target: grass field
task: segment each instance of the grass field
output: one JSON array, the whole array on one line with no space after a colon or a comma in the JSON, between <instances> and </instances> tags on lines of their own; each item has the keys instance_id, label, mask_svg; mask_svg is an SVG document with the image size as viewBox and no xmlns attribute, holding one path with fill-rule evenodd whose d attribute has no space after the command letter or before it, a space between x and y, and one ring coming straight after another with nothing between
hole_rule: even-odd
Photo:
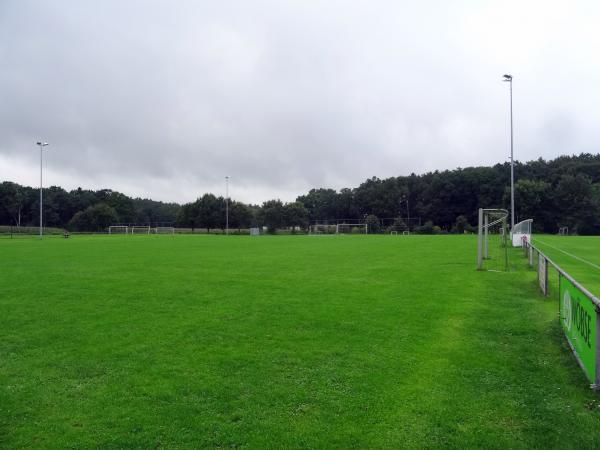
<instances>
[{"instance_id":1,"label":"grass field","mask_svg":"<svg viewBox=\"0 0 600 450\"><path fill-rule=\"evenodd\" d=\"M569 236L543 235L541 236L534 236L534 245L538 246L545 254L581 283L596 296L600 297L600 238L593 236ZM552 275L551 281L556 285L556 276Z\"/></svg>"},{"instance_id":2,"label":"grass field","mask_svg":"<svg viewBox=\"0 0 600 450\"><path fill-rule=\"evenodd\" d=\"M411 448L591 448L600 446L600 397L592 392L564 341L558 323L556 301L542 299L520 250L510 252L517 269L508 273L476 272L476 238L472 236L225 237L221 236L77 236L70 238L0 240L0 448Z\"/></svg>"}]
</instances>

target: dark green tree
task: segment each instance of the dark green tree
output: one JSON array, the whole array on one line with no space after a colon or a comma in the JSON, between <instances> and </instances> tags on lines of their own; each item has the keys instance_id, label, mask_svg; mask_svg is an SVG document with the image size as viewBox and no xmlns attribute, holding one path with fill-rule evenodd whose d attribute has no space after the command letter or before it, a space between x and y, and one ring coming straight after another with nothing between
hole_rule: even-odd
<instances>
[{"instance_id":1,"label":"dark green tree","mask_svg":"<svg viewBox=\"0 0 600 450\"><path fill-rule=\"evenodd\" d=\"M212 194L204 194L198 201L198 222L199 226L206 228L209 233L211 229L219 228L224 229L225 225L225 203L224 198L215 196Z\"/></svg>"},{"instance_id":2,"label":"dark green tree","mask_svg":"<svg viewBox=\"0 0 600 450\"><path fill-rule=\"evenodd\" d=\"M276 200L271 200L264 202L261 208L261 212L260 216L262 224L267 227L269 233L275 233L277 229L279 229L285 226L285 215L283 203L278 199Z\"/></svg>"},{"instance_id":3,"label":"dark green tree","mask_svg":"<svg viewBox=\"0 0 600 450\"><path fill-rule=\"evenodd\" d=\"M68 229L76 231L105 231L110 225L118 222L118 215L114 208L104 203L99 203L85 209L85 210L76 213L68 224Z\"/></svg>"},{"instance_id":4,"label":"dark green tree","mask_svg":"<svg viewBox=\"0 0 600 450\"><path fill-rule=\"evenodd\" d=\"M309 213L309 220L321 220L336 219L338 215L337 201L338 195L334 189L325 189L321 188L319 189L311 189L308 194L298 197L297 201L303 204Z\"/></svg>"},{"instance_id":5,"label":"dark green tree","mask_svg":"<svg viewBox=\"0 0 600 450\"><path fill-rule=\"evenodd\" d=\"M15 183L9 182L0 183L0 224L8 224L20 227L25 197L24 188Z\"/></svg>"},{"instance_id":6,"label":"dark green tree","mask_svg":"<svg viewBox=\"0 0 600 450\"><path fill-rule=\"evenodd\" d=\"M176 226L184 228L191 228L192 234L199 225L199 206L198 201L190 203L184 204L179 211L176 220Z\"/></svg>"},{"instance_id":7,"label":"dark green tree","mask_svg":"<svg viewBox=\"0 0 600 450\"><path fill-rule=\"evenodd\" d=\"M309 215L308 211L305 207L301 202L291 202L293 203L288 203L283 206L283 216L284 225L292 228L292 232L295 233L295 227L299 227L303 229L308 226L308 219Z\"/></svg>"},{"instance_id":8,"label":"dark green tree","mask_svg":"<svg viewBox=\"0 0 600 450\"><path fill-rule=\"evenodd\" d=\"M235 202L231 202L229 212L229 224L231 228L249 228L252 226L253 218L253 210L247 205L243 203L234 201Z\"/></svg>"}]
</instances>

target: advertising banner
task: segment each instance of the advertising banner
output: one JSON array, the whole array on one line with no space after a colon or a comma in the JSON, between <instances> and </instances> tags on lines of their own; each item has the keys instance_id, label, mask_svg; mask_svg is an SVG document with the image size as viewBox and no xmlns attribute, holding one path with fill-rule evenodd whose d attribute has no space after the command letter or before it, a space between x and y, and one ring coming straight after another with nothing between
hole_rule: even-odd
<instances>
[{"instance_id":1,"label":"advertising banner","mask_svg":"<svg viewBox=\"0 0 600 450\"><path fill-rule=\"evenodd\" d=\"M597 382L596 371L597 335L597 314L595 305L589 297L585 295L582 291L564 276L561 274L559 278L560 306L560 319L562 328L590 382L594 384Z\"/></svg>"}]
</instances>

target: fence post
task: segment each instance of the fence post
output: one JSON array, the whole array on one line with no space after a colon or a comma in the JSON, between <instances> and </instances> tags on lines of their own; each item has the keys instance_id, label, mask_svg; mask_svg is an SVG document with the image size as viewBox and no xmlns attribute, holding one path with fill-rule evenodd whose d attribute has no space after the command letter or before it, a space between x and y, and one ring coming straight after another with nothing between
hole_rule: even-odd
<instances>
[{"instance_id":1,"label":"fence post","mask_svg":"<svg viewBox=\"0 0 600 450\"><path fill-rule=\"evenodd\" d=\"M549 292L548 286L549 288L548 265L548 261L544 256L544 296L548 296Z\"/></svg>"},{"instance_id":2,"label":"fence post","mask_svg":"<svg viewBox=\"0 0 600 450\"><path fill-rule=\"evenodd\" d=\"M548 294L548 267L547 261L544 255L538 251L538 282L544 296L546 297Z\"/></svg>"}]
</instances>

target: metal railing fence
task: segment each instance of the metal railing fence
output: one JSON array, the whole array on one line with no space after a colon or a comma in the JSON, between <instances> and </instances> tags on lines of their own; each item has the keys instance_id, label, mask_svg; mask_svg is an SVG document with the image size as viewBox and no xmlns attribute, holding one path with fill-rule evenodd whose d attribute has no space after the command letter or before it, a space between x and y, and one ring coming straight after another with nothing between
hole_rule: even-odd
<instances>
[{"instance_id":1,"label":"metal railing fence","mask_svg":"<svg viewBox=\"0 0 600 450\"><path fill-rule=\"evenodd\" d=\"M531 242L524 238L522 245L524 254L528 259L529 266L533 269L537 264L537 276L538 284L544 296L549 296L549 284L548 267L552 267L558 272L558 284L559 316L560 324L569 345L578 363L586 375L593 389L600 391L600 299L592 293Z\"/></svg>"}]
</instances>

